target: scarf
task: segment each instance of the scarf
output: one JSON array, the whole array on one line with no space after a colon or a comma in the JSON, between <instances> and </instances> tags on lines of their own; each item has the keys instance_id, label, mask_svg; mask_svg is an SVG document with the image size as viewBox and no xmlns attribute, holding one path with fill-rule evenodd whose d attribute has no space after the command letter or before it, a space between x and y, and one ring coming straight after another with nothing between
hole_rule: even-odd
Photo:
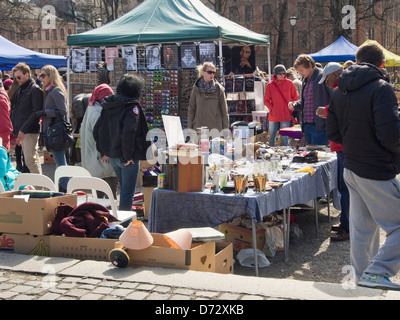
<instances>
[{"instance_id":1,"label":"scarf","mask_svg":"<svg viewBox=\"0 0 400 320\"><path fill-rule=\"evenodd\" d=\"M203 88L206 92L215 92L217 88L215 79L207 83L204 79L205 78L201 77L198 82L198 86L199 88Z\"/></svg>"},{"instance_id":2,"label":"scarf","mask_svg":"<svg viewBox=\"0 0 400 320\"><path fill-rule=\"evenodd\" d=\"M101 84L95 88L89 100L88 106L94 106L95 102L98 101L100 102L106 97L114 94L113 90L111 88L108 84Z\"/></svg>"}]
</instances>

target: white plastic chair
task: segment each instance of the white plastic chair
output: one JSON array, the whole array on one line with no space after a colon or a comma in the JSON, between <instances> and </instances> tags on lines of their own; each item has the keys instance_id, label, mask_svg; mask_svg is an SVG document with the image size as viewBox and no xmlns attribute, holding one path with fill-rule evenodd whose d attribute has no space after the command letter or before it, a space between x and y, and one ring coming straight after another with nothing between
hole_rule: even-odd
<instances>
[{"instance_id":1,"label":"white plastic chair","mask_svg":"<svg viewBox=\"0 0 400 320\"><path fill-rule=\"evenodd\" d=\"M54 183L56 186L58 192L59 188L59 182L60 178L65 177L79 177L83 176L87 177L91 177L91 175L89 171L83 167L79 166L75 166L63 165L65 166L60 166L56 168L54 175Z\"/></svg>"},{"instance_id":2,"label":"white plastic chair","mask_svg":"<svg viewBox=\"0 0 400 320\"><path fill-rule=\"evenodd\" d=\"M112 191L110 187L107 182L99 178L95 177L72 177L69 181L67 187L67 193L71 193L77 190L95 190L92 192L97 193L94 191L100 191L106 194L106 195L110 201L112 214L120 221L119 224L128 221L129 219L136 220L136 212L132 211L126 211L118 210ZM99 203L99 201L93 201Z\"/></svg>"},{"instance_id":3,"label":"white plastic chair","mask_svg":"<svg viewBox=\"0 0 400 320\"><path fill-rule=\"evenodd\" d=\"M65 166L60 166L56 168L54 176L54 179L57 190L59 189L59 180L63 177L92 177L92 176L88 170L83 167L78 166L74 166L64 165ZM108 207L111 205L110 201L112 200L108 199L98 199L97 194L94 189L90 188L88 188L92 190L92 198L88 199L88 201L92 201L100 204L106 207Z\"/></svg>"},{"instance_id":4,"label":"white plastic chair","mask_svg":"<svg viewBox=\"0 0 400 320\"><path fill-rule=\"evenodd\" d=\"M4 187L2 183L0 183L0 193L2 193L6 192Z\"/></svg>"},{"instance_id":5,"label":"white plastic chair","mask_svg":"<svg viewBox=\"0 0 400 320\"><path fill-rule=\"evenodd\" d=\"M18 190L20 186L27 185L31 185L35 187L42 187L47 189L50 191L57 191L57 189L55 185L51 179L45 175L33 173L22 173L18 175L17 175L14 182L14 189Z\"/></svg>"}]
</instances>

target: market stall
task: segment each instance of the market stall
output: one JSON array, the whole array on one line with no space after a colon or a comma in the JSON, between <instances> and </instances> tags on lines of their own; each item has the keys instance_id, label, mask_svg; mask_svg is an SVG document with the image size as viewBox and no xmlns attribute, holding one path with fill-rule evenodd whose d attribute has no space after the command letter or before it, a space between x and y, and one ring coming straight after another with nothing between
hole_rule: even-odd
<instances>
[{"instance_id":1,"label":"market stall","mask_svg":"<svg viewBox=\"0 0 400 320\"><path fill-rule=\"evenodd\" d=\"M67 67L67 59L63 56L45 54L33 51L20 46L0 36L0 70L12 70L13 67L20 62L24 62L33 68L39 68L45 65L49 64L54 66L57 68L63 67Z\"/></svg>"},{"instance_id":2,"label":"market stall","mask_svg":"<svg viewBox=\"0 0 400 320\"><path fill-rule=\"evenodd\" d=\"M355 61L355 54L358 48L358 47L353 44L341 35L337 40L330 45L323 49L315 53L308 54L317 62L345 62L349 60Z\"/></svg>"},{"instance_id":3,"label":"market stall","mask_svg":"<svg viewBox=\"0 0 400 320\"><path fill-rule=\"evenodd\" d=\"M225 73L236 71L242 75L246 72L256 71L254 45L267 46L269 56L269 36L253 32L219 15L197 0L148 0L123 16L99 28L80 34L68 36L68 44L70 48L71 62L69 66L73 72L69 80L72 95L80 93L91 93L97 82L95 61L106 60L110 75L111 86L115 85L120 76L126 72L136 72L142 75L146 82L142 104L145 110L151 128L162 128L161 114L179 115L185 127L190 93L197 76L195 67L206 61L213 61L219 70L219 74L223 83ZM240 70L235 67L234 51L239 55L243 45L252 45L250 49L253 56L253 65L251 70ZM236 106L237 98L231 99L235 101L235 114L240 113L242 117L251 117L251 112L256 110L256 99L247 97L248 106L241 104L238 112ZM245 93L245 87L240 91Z\"/></svg>"}]
</instances>

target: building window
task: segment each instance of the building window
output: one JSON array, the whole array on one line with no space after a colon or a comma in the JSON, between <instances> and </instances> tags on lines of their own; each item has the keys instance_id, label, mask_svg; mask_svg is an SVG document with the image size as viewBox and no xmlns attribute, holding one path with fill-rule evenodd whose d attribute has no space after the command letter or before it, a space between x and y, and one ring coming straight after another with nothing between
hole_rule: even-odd
<instances>
[{"instance_id":1,"label":"building window","mask_svg":"<svg viewBox=\"0 0 400 320\"><path fill-rule=\"evenodd\" d=\"M268 22L271 18L272 13L272 9L271 4L264 4L262 7L262 21L264 22Z\"/></svg>"},{"instance_id":2,"label":"building window","mask_svg":"<svg viewBox=\"0 0 400 320\"><path fill-rule=\"evenodd\" d=\"M65 40L65 32L64 28L61 28L60 31L60 38L61 40Z\"/></svg>"},{"instance_id":3,"label":"building window","mask_svg":"<svg viewBox=\"0 0 400 320\"><path fill-rule=\"evenodd\" d=\"M300 49L307 49L308 41L308 34L304 31L298 31L297 34L297 48Z\"/></svg>"},{"instance_id":4,"label":"building window","mask_svg":"<svg viewBox=\"0 0 400 320\"><path fill-rule=\"evenodd\" d=\"M40 28L37 32L37 40L42 40L42 31Z\"/></svg>"},{"instance_id":5,"label":"building window","mask_svg":"<svg viewBox=\"0 0 400 320\"><path fill-rule=\"evenodd\" d=\"M53 39L51 40L57 40L57 29L53 29L52 32L53 30Z\"/></svg>"},{"instance_id":6,"label":"building window","mask_svg":"<svg viewBox=\"0 0 400 320\"><path fill-rule=\"evenodd\" d=\"M45 32L45 40L50 40L50 33L48 29L46 29Z\"/></svg>"},{"instance_id":7,"label":"building window","mask_svg":"<svg viewBox=\"0 0 400 320\"><path fill-rule=\"evenodd\" d=\"M253 5L245 5L244 9L245 13L245 23L249 24L254 22L254 14Z\"/></svg>"},{"instance_id":8,"label":"building window","mask_svg":"<svg viewBox=\"0 0 400 320\"><path fill-rule=\"evenodd\" d=\"M299 2L298 5L298 20L307 20L307 3L305 2Z\"/></svg>"}]
</instances>

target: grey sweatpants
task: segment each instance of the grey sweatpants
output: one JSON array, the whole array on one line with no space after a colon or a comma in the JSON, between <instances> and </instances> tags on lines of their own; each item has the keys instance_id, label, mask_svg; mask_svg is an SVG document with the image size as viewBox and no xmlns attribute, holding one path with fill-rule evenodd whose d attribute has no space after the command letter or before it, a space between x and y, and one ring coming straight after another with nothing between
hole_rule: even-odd
<instances>
[{"instance_id":1,"label":"grey sweatpants","mask_svg":"<svg viewBox=\"0 0 400 320\"><path fill-rule=\"evenodd\" d=\"M364 272L391 277L395 275L400 269L400 182L396 179L384 181L373 180L362 178L358 176L348 169L344 169L344 178L350 193L350 258L351 264L354 269L357 281ZM380 248L380 227L386 232L387 237L385 242Z\"/></svg>"}]
</instances>

